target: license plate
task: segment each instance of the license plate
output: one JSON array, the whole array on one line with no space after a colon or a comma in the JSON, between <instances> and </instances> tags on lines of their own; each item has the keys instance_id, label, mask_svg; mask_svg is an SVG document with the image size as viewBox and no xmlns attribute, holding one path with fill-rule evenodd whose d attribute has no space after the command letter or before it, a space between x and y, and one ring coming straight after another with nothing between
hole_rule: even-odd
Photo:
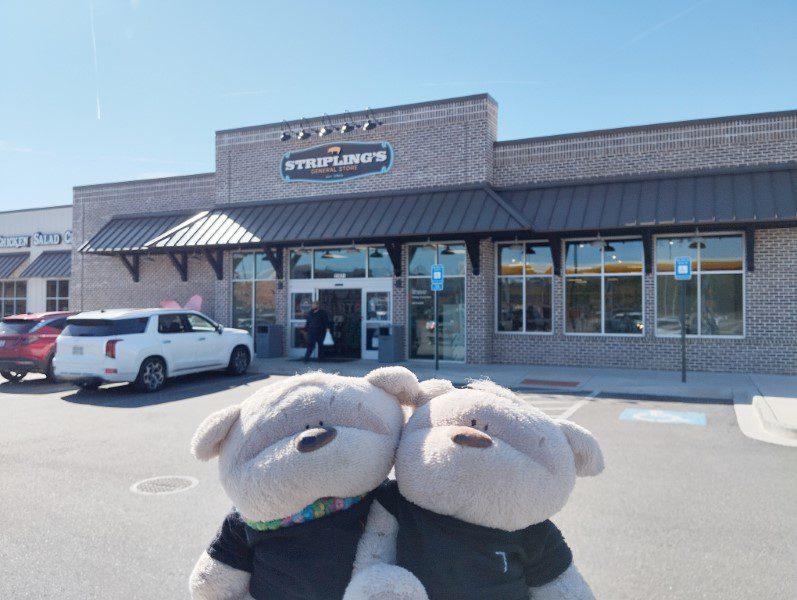
<instances>
[{"instance_id":1,"label":"license plate","mask_svg":"<svg viewBox=\"0 0 797 600\"><path fill-rule=\"evenodd\" d=\"M72 349L72 354L75 355L83 355L83 347L79 346L74 346Z\"/></svg>"}]
</instances>

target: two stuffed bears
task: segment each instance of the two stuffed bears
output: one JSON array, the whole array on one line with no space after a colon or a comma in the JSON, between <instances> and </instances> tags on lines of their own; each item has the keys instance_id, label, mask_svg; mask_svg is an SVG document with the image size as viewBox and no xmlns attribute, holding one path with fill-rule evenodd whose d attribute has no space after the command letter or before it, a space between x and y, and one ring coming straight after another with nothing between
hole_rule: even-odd
<instances>
[{"instance_id":1,"label":"two stuffed bears","mask_svg":"<svg viewBox=\"0 0 797 600\"><path fill-rule=\"evenodd\" d=\"M215 540L197 562L190 580L191 596L198 600L245 599L448 600L592 599L588 586L576 569L561 533L548 519L564 506L578 476L599 474L604 465L599 445L588 431L568 421L553 420L506 389L489 382L476 382L461 390L444 380L419 381L404 367L384 367L360 379L317 372L293 377L262 389L241 404L210 415L195 432L191 451L202 461L218 456L221 483L236 507L225 520ZM385 481L395 464L396 481ZM413 411L405 424L402 406Z\"/></svg>"}]
</instances>

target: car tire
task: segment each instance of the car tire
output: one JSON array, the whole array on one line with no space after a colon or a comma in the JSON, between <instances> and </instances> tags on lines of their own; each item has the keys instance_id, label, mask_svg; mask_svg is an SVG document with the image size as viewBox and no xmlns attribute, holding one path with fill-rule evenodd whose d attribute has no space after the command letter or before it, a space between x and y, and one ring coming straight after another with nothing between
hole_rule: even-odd
<instances>
[{"instance_id":1,"label":"car tire","mask_svg":"<svg viewBox=\"0 0 797 600\"><path fill-rule=\"evenodd\" d=\"M153 393L159 391L165 383L166 379L166 366L163 360L157 357L149 357L143 361L134 384L137 390L146 393Z\"/></svg>"},{"instance_id":2,"label":"car tire","mask_svg":"<svg viewBox=\"0 0 797 600\"><path fill-rule=\"evenodd\" d=\"M91 381L82 381L76 382L77 388L78 386L81 390L88 391L93 391L98 389L100 384L99 382Z\"/></svg>"},{"instance_id":3,"label":"car tire","mask_svg":"<svg viewBox=\"0 0 797 600\"><path fill-rule=\"evenodd\" d=\"M227 372L232 375L240 376L245 374L251 361L251 357L248 349L244 346L238 346L233 349L231 354L227 369Z\"/></svg>"},{"instance_id":4,"label":"car tire","mask_svg":"<svg viewBox=\"0 0 797 600\"><path fill-rule=\"evenodd\" d=\"M27 374L27 372L21 371L0 371L0 375L5 379L10 382L18 382L22 380Z\"/></svg>"},{"instance_id":5,"label":"car tire","mask_svg":"<svg viewBox=\"0 0 797 600\"><path fill-rule=\"evenodd\" d=\"M53 364L53 357L51 355L47 361L44 373L46 380L50 383L54 383L58 381L54 373Z\"/></svg>"}]
</instances>

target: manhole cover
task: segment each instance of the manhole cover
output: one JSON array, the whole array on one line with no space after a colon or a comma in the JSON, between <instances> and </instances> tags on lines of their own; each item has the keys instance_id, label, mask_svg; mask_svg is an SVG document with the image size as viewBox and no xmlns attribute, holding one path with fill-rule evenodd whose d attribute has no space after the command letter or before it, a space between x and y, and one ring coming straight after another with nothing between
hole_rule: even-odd
<instances>
[{"instance_id":1,"label":"manhole cover","mask_svg":"<svg viewBox=\"0 0 797 600\"><path fill-rule=\"evenodd\" d=\"M199 483L196 478L188 476L161 476L143 480L135 483L129 489L134 493L145 495L156 495L171 494L186 491L194 487Z\"/></svg>"}]
</instances>

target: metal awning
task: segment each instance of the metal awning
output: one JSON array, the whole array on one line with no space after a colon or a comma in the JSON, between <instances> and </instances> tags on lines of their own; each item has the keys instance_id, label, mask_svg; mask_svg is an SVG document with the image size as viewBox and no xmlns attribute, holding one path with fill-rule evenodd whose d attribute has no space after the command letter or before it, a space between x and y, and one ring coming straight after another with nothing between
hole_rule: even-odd
<instances>
[{"instance_id":1,"label":"metal awning","mask_svg":"<svg viewBox=\"0 0 797 600\"><path fill-rule=\"evenodd\" d=\"M5 279L10 277L29 256L29 252L24 252L22 253L0 253L0 279Z\"/></svg>"},{"instance_id":2,"label":"metal awning","mask_svg":"<svg viewBox=\"0 0 797 600\"><path fill-rule=\"evenodd\" d=\"M143 216L125 216L112 218L105 226L78 249L81 253L112 254L141 251L146 249L147 242L183 222L190 213L181 213L159 214Z\"/></svg>"},{"instance_id":3,"label":"metal awning","mask_svg":"<svg viewBox=\"0 0 797 600\"><path fill-rule=\"evenodd\" d=\"M20 278L68 278L71 273L71 251L44 251L20 274Z\"/></svg>"},{"instance_id":4,"label":"metal awning","mask_svg":"<svg viewBox=\"0 0 797 600\"><path fill-rule=\"evenodd\" d=\"M609 231L630 228L651 228L671 226L698 226L719 224L773 224L797 220L797 165L793 164L719 172L690 173L574 183L544 185L498 190L501 196L527 219L535 232L564 233L583 231Z\"/></svg>"},{"instance_id":5,"label":"metal awning","mask_svg":"<svg viewBox=\"0 0 797 600\"><path fill-rule=\"evenodd\" d=\"M146 249L166 251L261 245L281 246L305 243L312 244L394 240L413 238L470 236L510 231L522 231L528 228L523 219L489 188L479 186L466 188L359 195L272 201L255 204L225 206L202 212L147 242Z\"/></svg>"}]
</instances>

